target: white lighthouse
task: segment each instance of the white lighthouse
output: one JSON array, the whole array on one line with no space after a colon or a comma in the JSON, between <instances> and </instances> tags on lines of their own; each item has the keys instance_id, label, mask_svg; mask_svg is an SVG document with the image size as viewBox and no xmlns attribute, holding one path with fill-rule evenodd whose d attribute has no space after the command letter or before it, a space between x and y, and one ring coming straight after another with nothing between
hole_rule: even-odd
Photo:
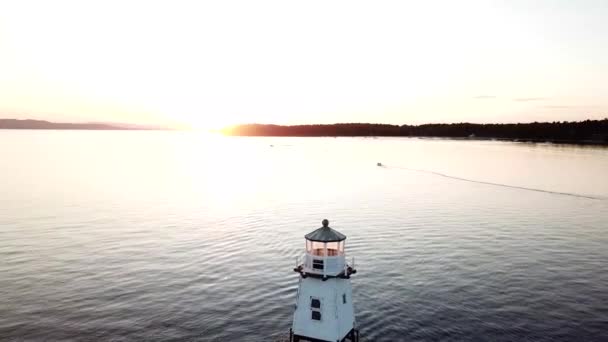
<instances>
[{"instance_id":1,"label":"white lighthouse","mask_svg":"<svg viewBox=\"0 0 608 342\"><path fill-rule=\"evenodd\" d=\"M295 311L289 340L294 342L303 341L319 342L323 341L334 342L350 341L359 342L359 335L355 322L350 276L355 273L354 264L347 265L344 251L346 236L329 227L329 220L323 220L322 227L306 235L306 251L301 263L297 262L294 270L300 274Z\"/></svg>"}]
</instances>

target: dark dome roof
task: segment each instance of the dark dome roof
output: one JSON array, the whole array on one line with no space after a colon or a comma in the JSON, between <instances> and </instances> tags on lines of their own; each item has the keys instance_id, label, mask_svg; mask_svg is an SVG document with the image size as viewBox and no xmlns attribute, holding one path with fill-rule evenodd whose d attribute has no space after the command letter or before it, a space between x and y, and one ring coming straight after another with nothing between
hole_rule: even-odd
<instances>
[{"instance_id":1,"label":"dark dome roof","mask_svg":"<svg viewBox=\"0 0 608 342\"><path fill-rule=\"evenodd\" d=\"M310 233L305 235L306 240L321 242L336 242L341 241L346 239L346 236L339 232L333 229L328 226L329 222L327 220L323 220L323 227L319 228L314 231Z\"/></svg>"}]
</instances>

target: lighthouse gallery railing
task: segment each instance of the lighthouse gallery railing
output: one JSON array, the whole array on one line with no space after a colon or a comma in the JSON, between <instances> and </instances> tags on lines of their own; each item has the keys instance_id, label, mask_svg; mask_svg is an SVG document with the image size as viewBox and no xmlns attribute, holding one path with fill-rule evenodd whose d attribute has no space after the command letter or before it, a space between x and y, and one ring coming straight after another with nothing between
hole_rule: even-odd
<instances>
[{"instance_id":1,"label":"lighthouse gallery railing","mask_svg":"<svg viewBox=\"0 0 608 342\"><path fill-rule=\"evenodd\" d=\"M347 263L344 255L332 256L322 256L312 255L306 252L301 259L304 272L322 275L337 275L343 272L346 273L346 269L349 265ZM296 267L300 265L300 258L296 256ZM351 266L354 266L354 257L352 260Z\"/></svg>"}]
</instances>

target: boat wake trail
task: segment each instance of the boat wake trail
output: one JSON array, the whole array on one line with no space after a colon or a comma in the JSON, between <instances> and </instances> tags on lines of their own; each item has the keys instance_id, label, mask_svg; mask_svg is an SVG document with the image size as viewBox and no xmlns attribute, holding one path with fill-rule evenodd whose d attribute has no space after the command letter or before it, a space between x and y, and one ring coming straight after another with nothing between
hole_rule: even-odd
<instances>
[{"instance_id":1,"label":"boat wake trail","mask_svg":"<svg viewBox=\"0 0 608 342\"><path fill-rule=\"evenodd\" d=\"M483 181L459 177L453 176L446 174L430 170L410 168L405 167L389 166L385 166L386 168L407 170L410 171L425 173L439 176L456 180L488 185L503 187L522 190L538 192L559 195L567 196L590 199L595 200L605 200L605 198L592 196L588 195L564 192L553 191L512 185L506 184Z\"/></svg>"}]
</instances>

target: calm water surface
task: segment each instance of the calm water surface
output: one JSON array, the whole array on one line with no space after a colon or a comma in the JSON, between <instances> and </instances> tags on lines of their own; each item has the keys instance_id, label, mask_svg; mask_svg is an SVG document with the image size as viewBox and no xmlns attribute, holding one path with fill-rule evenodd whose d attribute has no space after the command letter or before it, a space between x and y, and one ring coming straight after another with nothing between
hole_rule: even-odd
<instances>
[{"instance_id":1,"label":"calm water surface","mask_svg":"<svg viewBox=\"0 0 608 342\"><path fill-rule=\"evenodd\" d=\"M357 320L366 341L608 341L608 150L601 148L481 141L390 138L227 138L174 132L0 131L0 340L155 341L269 341L287 332L291 321L298 278L291 268L304 246L303 235L319 227L321 219L329 218L332 226L347 235L347 253L356 258L358 272L352 279Z\"/></svg>"}]
</instances>

